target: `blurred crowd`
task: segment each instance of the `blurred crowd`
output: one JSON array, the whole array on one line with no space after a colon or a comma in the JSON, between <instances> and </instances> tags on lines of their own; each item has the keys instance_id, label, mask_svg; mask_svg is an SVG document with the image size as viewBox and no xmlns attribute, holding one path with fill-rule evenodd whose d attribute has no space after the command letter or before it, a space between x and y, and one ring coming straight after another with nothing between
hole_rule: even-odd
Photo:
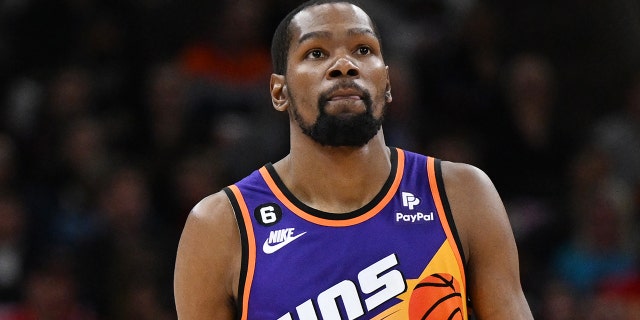
<instances>
[{"instance_id":1,"label":"blurred crowd","mask_svg":"<svg viewBox=\"0 0 640 320\"><path fill-rule=\"evenodd\" d=\"M246 175L264 163L279 160L288 150L288 116L272 110L268 90L271 36L280 18L301 1L281 0L171 1L167 0L0 0L0 319L174 319L172 272L178 239L187 214L195 202ZM450 160L471 163L488 172L506 204L519 248L523 287L537 319L640 319L640 244L637 232L640 219L640 4L634 0L541 1L473 0L361 0L381 29L386 61L390 68L394 99L384 126L388 144Z\"/></svg>"}]
</instances>

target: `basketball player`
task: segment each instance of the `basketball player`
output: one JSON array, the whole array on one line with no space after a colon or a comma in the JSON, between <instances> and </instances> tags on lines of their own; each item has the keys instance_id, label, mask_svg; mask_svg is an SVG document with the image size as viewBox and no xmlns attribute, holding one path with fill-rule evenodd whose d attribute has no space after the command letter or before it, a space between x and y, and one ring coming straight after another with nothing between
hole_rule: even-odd
<instances>
[{"instance_id":1,"label":"basketball player","mask_svg":"<svg viewBox=\"0 0 640 320\"><path fill-rule=\"evenodd\" d=\"M388 66L384 63L378 31L368 15L359 7L342 0L306 3L287 16L275 32L272 48L275 73L271 76L270 89L273 107L290 115L290 153L279 161L266 165L239 182L204 199L194 207L186 223L178 249L174 281L176 307L180 319L467 319L471 311L479 319L532 319L531 314L520 285L517 250L504 207L493 185L484 173L469 165L442 161L386 145L381 124L385 110L392 100Z\"/></svg>"}]
</instances>

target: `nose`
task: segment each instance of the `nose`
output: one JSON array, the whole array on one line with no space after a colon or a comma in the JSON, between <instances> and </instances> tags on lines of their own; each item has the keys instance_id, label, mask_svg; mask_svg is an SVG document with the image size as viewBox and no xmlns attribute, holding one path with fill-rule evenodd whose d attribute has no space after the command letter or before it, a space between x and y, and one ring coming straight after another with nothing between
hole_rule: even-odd
<instances>
[{"instance_id":1,"label":"nose","mask_svg":"<svg viewBox=\"0 0 640 320\"><path fill-rule=\"evenodd\" d=\"M340 57L342 58L337 59L330 69L329 69L327 74L328 78L352 77L359 77L359 68L350 60L345 57Z\"/></svg>"}]
</instances>

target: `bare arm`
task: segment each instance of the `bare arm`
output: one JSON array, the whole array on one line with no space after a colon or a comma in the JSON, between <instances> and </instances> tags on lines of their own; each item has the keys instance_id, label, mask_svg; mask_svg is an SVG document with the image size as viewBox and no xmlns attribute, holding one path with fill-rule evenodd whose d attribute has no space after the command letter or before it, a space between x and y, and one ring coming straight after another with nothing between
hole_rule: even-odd
<instances>
[{"instance_id":1,"label":"bare arm","mask_svg":"<svg viewBox=\"0 0 640 320\"><path fill-rule=\"evenodd\" d=\"M208 319L233 319L235 312L235 299L237 291L241 252L239 234L233 211L227 197L222 191L204 199L194 207L187 220L179 243L176 260L174 278L174 291L176 307L179 319L185 320Z\"/></svg>"},{"instance_id":2,"label":"bare arm","mask_svg":"<svg viewBox=\"0 0 640 320\"><path fill-rule=\"evenodd\" d=\"M446 192L467 259L469 273L467 280L474 311L478 319L533 319L531 312L521 287L516 244L504 206L493 184L484 172L470 165L443 162L443 176Z\"/></svg>"}]
</instances>

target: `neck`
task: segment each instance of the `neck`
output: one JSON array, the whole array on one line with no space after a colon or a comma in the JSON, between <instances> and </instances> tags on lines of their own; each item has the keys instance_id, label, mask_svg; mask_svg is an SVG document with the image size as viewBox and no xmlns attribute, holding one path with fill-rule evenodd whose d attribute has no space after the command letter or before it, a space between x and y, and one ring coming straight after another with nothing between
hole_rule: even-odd
<instances>
[{"instance_id":1,"label":"neck","mask_svg":"<svg viewBox=\"0 0 640 320\"><path fill-rule=\"evenodd\" d=\"M280 161L273 165L287 187L299 200L312 207L326 212L345 213L358 209L370 202L381 189L390 174L391 167L389 151L384 142L382 130L366 145L362 147L325 147L309 140L296 144L292 143L290 154Z\"/></svg>"}]
</instances>

